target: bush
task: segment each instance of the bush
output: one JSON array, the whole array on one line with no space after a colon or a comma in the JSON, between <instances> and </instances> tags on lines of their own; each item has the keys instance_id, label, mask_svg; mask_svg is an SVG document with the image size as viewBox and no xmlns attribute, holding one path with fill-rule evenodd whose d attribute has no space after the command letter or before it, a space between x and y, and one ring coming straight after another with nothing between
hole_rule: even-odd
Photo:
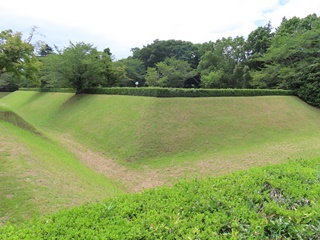
<instances>
[{"instance_id":1,"label":"bush","mask_svg":"<svg viewBox=\"0 0 320 240\"><path fill-rule=\"evenodd\" d=\"M0 239L142 239L320 239L320 220L319 216L320 206L319 194L320 190L320 158L310 160L292 160L287 163L243 171L216 178L178 182L172 188L162 187L147 190L141 193L126 195L94 204L88 204L18 225L8 224L0 229Z\"/></svg>"}]
</instances>

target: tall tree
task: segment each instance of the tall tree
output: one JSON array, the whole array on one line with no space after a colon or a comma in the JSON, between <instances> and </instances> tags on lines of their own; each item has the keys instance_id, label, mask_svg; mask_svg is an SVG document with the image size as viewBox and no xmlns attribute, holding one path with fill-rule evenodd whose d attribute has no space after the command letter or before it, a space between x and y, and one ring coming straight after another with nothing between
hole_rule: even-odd
<instances>
[{"instance_id":1,"label":"tall tree","mask_svg":"<svg viewBox=\"0 0 320 240\"><path fill-rule=\"evenodd\" d=\"M43 71L44 78L51 86L68 87L76 88L76 94L82 93L84 88L96 87L100 85L105 86L114 84L115 80L115 75L110 56L107 53L98 51L97 49L90 44L86 44L82 42L74 44L70 42L70 46L66 48L58 54L50 54L43 59L44 65Z\"/></svg>"},{"instance_id":2,"label":"tall tree","mask_svg":"<svg viewBox=\"0 0 320 240\"><path fill-rule=\"evenodd\" d=\"M246 49L247 59L246 63L250 68L255 70L259 69L263 66L263 62L260 57L264 56L267 52L267 51L271 44L272 39L274 36L274 32L272 31L272 27L270 21L268 24L263 27L259 27L250 33L247 39L245 47Z\"/></svg>"}]
</instances>

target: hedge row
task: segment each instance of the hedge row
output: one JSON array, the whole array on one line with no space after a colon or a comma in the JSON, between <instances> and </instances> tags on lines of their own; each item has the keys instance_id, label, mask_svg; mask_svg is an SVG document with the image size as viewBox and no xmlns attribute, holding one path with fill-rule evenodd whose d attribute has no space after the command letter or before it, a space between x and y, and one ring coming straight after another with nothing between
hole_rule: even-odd
<instances>
[{"instance_id":1,"label":"hedge row","mask_svg":"<svg viewBox=\"0 0 320 240\"><path fill-rule=\"evenodd\" d=\"M144 96L157 97L206 97L229 96L257 96L280 95L294 95L293 91L276 89L195 89L173 88L134 88L130 87L122 88L96 88L84 89L83 93L92 94L122 95ZM35 88L30 88L28 89L24 88L20 88L20 90L24 90L46 92L69 92L74 94L75 90L70 88L41 88L43 89Z\"/></svg>"}]
</instances>

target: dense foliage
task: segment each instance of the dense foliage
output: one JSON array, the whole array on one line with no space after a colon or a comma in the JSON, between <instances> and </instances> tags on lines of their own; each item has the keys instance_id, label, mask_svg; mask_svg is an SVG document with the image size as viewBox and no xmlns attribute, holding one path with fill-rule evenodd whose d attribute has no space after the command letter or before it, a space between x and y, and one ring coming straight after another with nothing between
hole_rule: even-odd
<instances>
[{"instance_id":1,"label":"dense foliage","mask_svg":"<svg viewBox=\"0 0 320 240\"><path fill-rule=\"evenodd\" d=\"M320 201L318 195L320 191L320 158L312 160L302 160L290 161L286 164L253 169L214 179L183 181L177 183L171 188L158 188L97 203L93 205L86 205L29 222L17 226L8 224L0 229L0 239L57 239L61 238L92 239L217 239L320 239L320 221L318 213L320 209Z\"/></svg>"},{"instance_id":2,"label":"dense foliage","mask_svg":"<svg viewBox=\"0 0 320 240\"><path fill-rule=\"evenodd\" d=\"M177 60L181 60L186 61L190 64L192 68L196 69L200 60L199 45L184 41L178 40L166 40L166 41L156 39L153 43L143 47L144 48L133 48L132 50L133 54L133 58L139 59L143 62L146 69L149 67L155 67L156 63L162 62L169 58L176 58Z\"/></svg>"},{"instance_id":3,"label":"dense foliage","mask_svg":"<svg viewBox=\"0 0 320 240\"><path fill-rule=\"evenodd\" d=\"M213 43L208 43L203 45L205 52L202 56L198 68L201 74L203 83L204 86L210 88L246 88L250 86L249 84L248 69L243 62L246 58L245 45L245 41L243 37L237 37L233 39L230 37L228 38L223 38Z\"/></svg>"},{"instance_id":4,"label":"dense foliage","mask_svg":"<svg viewBox=\"0 0 320 240\"><path fill-rule=\"evenodd\" d=\"M266 53L258 60L262 63L262 67L252 72L253 80L253 86L261 88L278 88L295 90L300 97L306 101L316 106L320 107L320 43L319 39L320 33L320 18L313 14L301 19L295 17L289 20L284 19L281 25L277 30L271 42L271 45Z\"/></svg>"},{"instance_id":5,"label":"dense foliage","mask_svg":"<svg viewBox=\"0 0 320 240\"><path fill-rule=\"evenodd\" d=\"M150 67L147 69L146 80L146 85L156 87L169 87L178 88L183 87L185 80L197 74L197 72L192 69L190 65L187 61L179 60L172 58L167 58L165 61L157 63L155 68Z\"/></svg>"},{"instance_id":6,"label":"dense foliage","mask_svg":"<svg viewBox=\"0 0 320 240\"><path fill-rule=\"evenodd\" d=\"M19 32L14 32L11 30L5 30L0 32L0 87L2 86L18 84L21 79L26 79L32 81L36 86L39 82L37 80L37 75L40 69L41 64L34 53L34 46L30 44L30 42L22 39L22 34Z\"/></svg>"}]
</instances>

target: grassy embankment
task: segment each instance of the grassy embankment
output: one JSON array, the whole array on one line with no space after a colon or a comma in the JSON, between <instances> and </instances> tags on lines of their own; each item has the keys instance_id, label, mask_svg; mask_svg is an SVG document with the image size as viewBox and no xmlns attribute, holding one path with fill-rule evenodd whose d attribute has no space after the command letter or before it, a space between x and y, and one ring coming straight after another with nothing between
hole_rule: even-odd
<instances>
[{"instance_id":1,"label":"grassy embankment","mask_svg":"<svg viewBox=\"0 0 320 240\"><path fill-rule=\"evenodd\" d=\"M306 104L295 97L283 97L189 98L155 98L122 96L88 95L77 96L67 93L42 93L17 91L1 99L0 104L13 110L47 137L45 138L17 127L6 121L0 121L2 142L1 158L5 160L2 167L4 174L0 176L8 179L8 184L3 184L4 208L8 213L2 213L8 220L23 219L25 212L51 212L102 197L107 197L120 191L105 178L124 184L135 191L134 186L152 182L148 187L160 185L181 177L208 176L216 176L250 167L282 162L288 158L308 158L320 155L320 111ZM100 152L99 161L95 161L97 154L83 163L94 171L88 170L80 161L81 156L86 156L90 152ZM75 151L78 157L68 151L70 141L60 141L68 138L73 143L81 143ZM21 200L15 200L12 195L19 197L21 192ZM26 202L24 209L17 203ZM112 164L112 168L100 167ZM117 164L108 160L115 159ZM25 202L22 197L30 200ZM14 149L20 149L16 154ZM45 207L45 211L38 210Z\"/></svg>"},{"instance_id":2,"label":"grassy embankment","mask_svg":"<svg viewBox=\"0 0 320 240\"><path fill-rule=\"evenodd\" d=\"M76 96L66 93L15 92L1 101L35 126L46 132L63 133L90 148L131 167L139 167L144 164L153 167L160 167L185 162L223 158L228 154L232 158L249 153L258 153L262 150L269 158L273 158L277 154L284 158L288 157L305 156L314 150L313 145L319 146L320 122L320 110L313 108L295 97L282 96L266 97L176 98L157 98L122 96L90 95Z\"/></svg>"}]
</instances>

